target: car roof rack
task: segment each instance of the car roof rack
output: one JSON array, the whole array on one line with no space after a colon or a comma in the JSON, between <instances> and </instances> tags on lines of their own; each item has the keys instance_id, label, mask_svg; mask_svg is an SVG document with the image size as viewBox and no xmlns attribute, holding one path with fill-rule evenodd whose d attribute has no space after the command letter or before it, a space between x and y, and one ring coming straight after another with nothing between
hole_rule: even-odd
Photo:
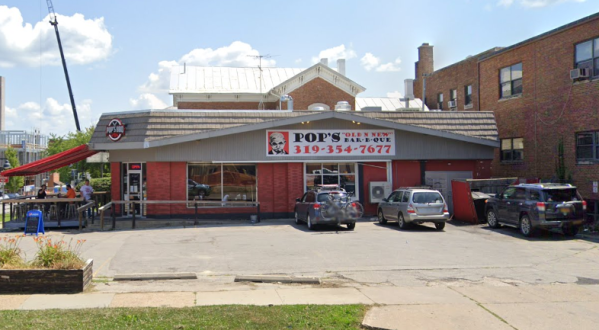
<instances>
[{"instance_id":1,"label":"car roof rack","mask_svg":"<svg viewBox=\"0 0 599 330\"><path fill-rule=\"evenodd\" d=\"M514 186L518 187L539 188L577 188L571 184L567 183L522 183Z\"/></svg>"},{"instance_id":2,"label":"car roof rack","mask_svg":"<svg viewBox=\"0 0 599 330\"><path fill-rule=\"evenodd\" d=\"M346 191L337 184L323 184L321 185L316 185L316 190L320 192L321 191Z\"/></svg>"},{"instance_id":3,"label":"car roof rack","mask_svg":"<svg viewBox=\"0 0 599 330\"><path fill-rule=\"evenodd\" d=\"M422 185L424 186L412 186L400 187L395 190L400 189L433 189L432 186Z\"/></svg>"}]
</instances>

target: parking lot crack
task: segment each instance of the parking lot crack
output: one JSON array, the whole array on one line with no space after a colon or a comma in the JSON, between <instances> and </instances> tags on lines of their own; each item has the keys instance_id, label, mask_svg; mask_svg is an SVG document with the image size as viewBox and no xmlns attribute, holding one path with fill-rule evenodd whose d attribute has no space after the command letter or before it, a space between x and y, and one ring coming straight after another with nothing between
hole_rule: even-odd
<instances>
[{"instance_id":1,"label":"parking lot crack","mask_svg":"<svg viewBox=\"0 0 599 330\"><path fill-rule=\"evenodd\" d=\"M474 302L476 305L484 310L500 321L511 327L513 329L517 330L519 329L515 327L509 323L503 318L486 307L483 304L472 298L463 293L456 290L450 286L446 287L453 291Z\"/></svg>"}]
</instances>

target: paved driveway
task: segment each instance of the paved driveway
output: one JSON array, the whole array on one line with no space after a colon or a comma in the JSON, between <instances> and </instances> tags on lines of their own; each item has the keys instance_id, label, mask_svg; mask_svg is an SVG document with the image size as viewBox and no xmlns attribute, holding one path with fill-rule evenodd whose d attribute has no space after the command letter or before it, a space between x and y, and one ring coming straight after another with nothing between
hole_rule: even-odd
<instances>
[{"instance_id":1,"label":"paved driveway","mask_svg":"<svg viewBox=\"0 0 599 330\"><path fill-rule=\"evenodd\" d=\"M556 283L599 283L599 250L597 243L583 239L571 239L557 233L544 233L532 239L522 238L515 229L505 228L491 231L486 225L472 226L449 224L442 233L429 226L417 226L411 230L401 231L394 224L380 225L375 222L359 222L354 231L324 227L317 231L308 231L305 225L295 225L292 220L272 220L253 225L236 223L224 225L203 225L191 228L146 229L80 233L76 231L50 232L50 236L67 240L86 239L82 253L85 258L93 258L95 277L112 277L116 274L182 272L192 272L212 278L248 275L279 274L317 276L333 281L365 284L386 283L403 286L419 286L437 283L527 283L531 284ZM32 256L36 247L28 236L20 244L28 256ZM12 234L0 233L0 237Z\"/></svg>"}]
</instances>

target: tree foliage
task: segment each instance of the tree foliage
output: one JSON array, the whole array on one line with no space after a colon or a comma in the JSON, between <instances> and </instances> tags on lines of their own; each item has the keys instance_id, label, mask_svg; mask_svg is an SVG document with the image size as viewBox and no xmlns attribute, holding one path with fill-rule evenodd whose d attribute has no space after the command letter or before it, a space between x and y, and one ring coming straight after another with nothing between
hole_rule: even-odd
<instances>
[{"instance_id":1,"label":"tree foliage","mask_svg":"<svg viewBox=\"0 0 599 330\"><path fill-rule=\"evenodd\" d=\"M94 132L94 127L92 126L81 132L70 132L64 136L58 136L54 134L50 134L50 140L47 151L48 156L54 155L67 150L89 143ZM71 170L75 169L80 173L89 172L93 179L101 177L103 172L105 176L109 176L110 167L108 163L87 163L85 159L79 162L56 170L55 171L59 173L61 182L68 182L72 181Z\"/></svg>"},{"instance_id":2,"label":"tree foliage","mask_svg":"<svg viewBox=\"0 0 599 330\"><path fill-rule=\"evenodd\" d=\"M12 192L16 192L23 187L24 183L24 178L19 176L13 176L9 178L9 182L5 186L5 191ZM5 151L5 155L10 163L12 169L13 168L20 166L20 164L16 150L10 147Z\"/></svg>"}]
</instances>

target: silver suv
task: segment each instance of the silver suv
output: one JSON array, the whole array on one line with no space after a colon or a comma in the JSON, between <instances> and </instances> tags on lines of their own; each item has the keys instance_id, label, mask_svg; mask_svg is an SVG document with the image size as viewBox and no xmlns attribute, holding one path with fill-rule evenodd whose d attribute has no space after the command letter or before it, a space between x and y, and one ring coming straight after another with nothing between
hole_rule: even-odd
<instances>
[{"instance_id":1,"label":"silver suv","mask_svg":"<svg viewBox=\"0 0 599 330\"><path fill-rule=\"evenodd\" d=\"M439 191L423 188L413 188L400 188L394 191L378 205L377 215L380 224L385 224L389 220L396 220L401 229L406 229L411 223L420 224L426 222L430 222L434 223L437 230L443 230L446 222L449 220L449 211L443 197Z\"/></svg>"}]
</instances>

